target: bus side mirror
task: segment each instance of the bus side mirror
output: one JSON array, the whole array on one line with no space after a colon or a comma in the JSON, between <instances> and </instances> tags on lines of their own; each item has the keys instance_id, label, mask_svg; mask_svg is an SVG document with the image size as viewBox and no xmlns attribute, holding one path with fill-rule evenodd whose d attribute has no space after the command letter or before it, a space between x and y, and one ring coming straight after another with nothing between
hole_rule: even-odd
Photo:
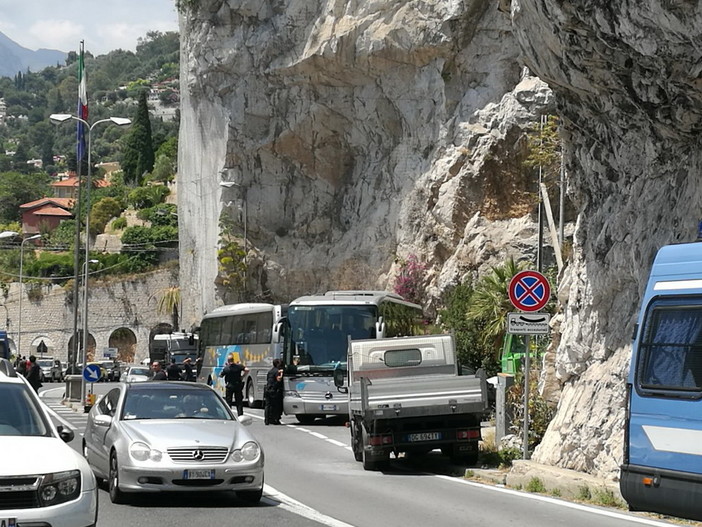
<instances>
[{"instance_id":1,"label":"bus side mirror","mask_svg":"<svg viewBox=\"0 0 702 527\"><path fill-rule=\"evenodd\" d=\"M348 393L348 389L344 385L345 380L347 371L344 369L336 368L333 375L334 383L338 390L343 393Z\"/></svg>"},{"instance_id":2,"label":"bus side mirror","mask_svg":"<svg viewBox=\"0 0 702 527\"><path fill-rule=\"evenodd\" d=\"M379 318L375 325L375 333L376 333L375 337L378 338L384 338L385 334L385 328L386 330L385 323L383 317L379 317Z\"/></svg>"}]
</instances>

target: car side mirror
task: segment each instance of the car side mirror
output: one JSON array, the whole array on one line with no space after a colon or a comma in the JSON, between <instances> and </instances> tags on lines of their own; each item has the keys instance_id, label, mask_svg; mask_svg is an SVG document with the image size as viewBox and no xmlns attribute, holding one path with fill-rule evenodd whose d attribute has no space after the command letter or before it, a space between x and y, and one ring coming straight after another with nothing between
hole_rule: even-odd
<instances>
[{"instance_id":1,"label":"car side mirror","mask_svg":"<svg viewBox=\"0 0 702 527\"><path fill-rule=\"evenodd\" d=\"M247 426L251 425L253 419L249 416L243 415L237 417L238 420L242 425Z\"/></svg>"},{"instance_id":2,"label":"car side mirror","mask_svg":"<svg viewBox=\"0 0 702 527\"><path fill-rule=\"evenodd\" d=\"M75 436L74 431L69 428L65 428L61 425L57 425L57 429L59 436L65 443L69 443L73 440Z\"/></svg>"},{"instance_id":3,"label":"car side mirror","mask_svg":"<svg viewBox=\"0 0 702 527\"><path fill-rule=\"evenodd\" d=\"M100 415L95 416L94 421L95 426L109 427L112 421L112 416L102 414Z\"/></svg>"}]
</instances>

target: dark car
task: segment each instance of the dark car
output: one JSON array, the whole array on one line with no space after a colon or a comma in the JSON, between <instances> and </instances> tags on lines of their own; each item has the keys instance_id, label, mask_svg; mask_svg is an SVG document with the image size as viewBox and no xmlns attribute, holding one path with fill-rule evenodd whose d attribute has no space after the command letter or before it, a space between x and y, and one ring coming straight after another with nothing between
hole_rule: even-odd
<instances>
[{"instance_id":1,"label":"dark car","mask_svg":"<svg viewBox=\"0 0 702 527\"><path fill-rule=\"evenodd\" d=\"M121 377L121 369L120 365L118 361L105 361L100 363L106 372L106 380L110 382L119 382Z\"/></svg>"}]
</instances>

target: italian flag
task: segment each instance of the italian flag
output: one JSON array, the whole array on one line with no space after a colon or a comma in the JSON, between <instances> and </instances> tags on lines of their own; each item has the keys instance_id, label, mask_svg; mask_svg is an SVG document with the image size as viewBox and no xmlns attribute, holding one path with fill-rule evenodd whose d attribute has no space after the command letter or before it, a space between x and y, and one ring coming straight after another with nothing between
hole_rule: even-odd
<instances>
[{"instance_id":1,"label":"italian flag","mask_svg":"<svg viewBox=\"0 0 702 527\"><path fill-rule=\"evenodd\" d=\"M79 88L78 99L77 116L81 119L87 122L88 116L87 84L84 66L84 42L81 40L81 44L78 63L78 72ZM77 160L80 161L84 158L86 148L85 129L86 127L84 123L77 121Z\"/></svg>"}]
</instances>

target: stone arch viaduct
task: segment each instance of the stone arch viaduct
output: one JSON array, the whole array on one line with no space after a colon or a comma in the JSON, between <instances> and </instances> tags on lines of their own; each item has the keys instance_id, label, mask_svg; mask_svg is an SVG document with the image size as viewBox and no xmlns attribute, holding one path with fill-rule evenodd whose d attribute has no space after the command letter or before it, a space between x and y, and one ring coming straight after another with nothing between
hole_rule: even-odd
<instances>
[{"instance_id":1,"label":"stone arch viaduct","mask_svg":"<svg viewBox=\"0 0 702 527\"><path fill-rule=\"evenodd\" d=\"M117 358L123 361L137 362L148 357L149 336L160 327L172 326L173 321L170 313L160 313L158 307L159 301L165 290L178 285L177 267L136 276L129 279L111 277L105 280L91 280L89 290L88 315L88 350L95 360L101 360L107 348L117 348ZM72 346L74 315L71 289L55 286L29 287L25 281L23 289L22 313L20 321L20 283L13 283L0 300L4 304L5 310L0 309L0 322L5 315L6 328L12 352L16 354L18 341L21 347L20 354L27 356L34 354L38 356L37 346L43 341L47 348L45 355L65 361ZM82 302L79 307L79 329L82 333ZM21 325L21 339L17 339Z\"/></svg>"}]
</instances>

